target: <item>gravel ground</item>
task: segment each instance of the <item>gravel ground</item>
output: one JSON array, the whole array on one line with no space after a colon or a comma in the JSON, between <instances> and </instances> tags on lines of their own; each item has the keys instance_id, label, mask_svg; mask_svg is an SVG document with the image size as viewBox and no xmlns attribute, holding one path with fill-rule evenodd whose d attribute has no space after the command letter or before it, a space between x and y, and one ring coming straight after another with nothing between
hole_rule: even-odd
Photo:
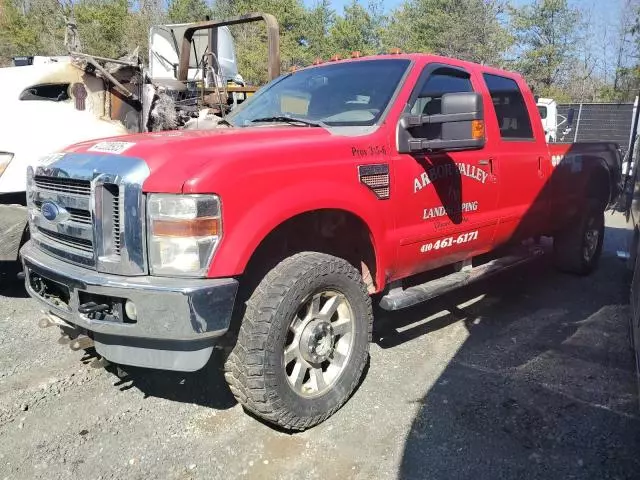
<instances>
[{"instance_id":1,"label":"gravel ground","mask_svg":"<svg viewBox=\"0 0 640 480\"><path fill-rule=\"evenodd\" d=\"M357 479L390 478L414 479L580 478L640 478L640 420L633 360L628 341L627 277L614 252L623 244L620 218L610 217L605 252L599 269L592 277L580 278L556 274L544 259L416 308L377 318L370 365L364 381L351 400L328 421L309 431L292 435L276 431L243 413L225 387L218 357L205 370L191 375L127 368L103 367L99 360L84 352L74 352L58 340L56 329L38 329L39 308L16 284L0 286L0 479L259 478Z\"/></svg>"}]
</instances>

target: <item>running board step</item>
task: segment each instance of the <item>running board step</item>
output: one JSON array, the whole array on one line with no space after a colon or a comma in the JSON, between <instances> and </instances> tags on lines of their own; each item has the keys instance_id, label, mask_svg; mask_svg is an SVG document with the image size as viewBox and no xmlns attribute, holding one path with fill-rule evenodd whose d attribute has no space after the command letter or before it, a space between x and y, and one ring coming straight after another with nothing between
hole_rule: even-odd
<instances>
[{"instance_id":1,"label":"running board step","mask_svg":"<svg viewBox=\"0 0 640 480\"><path fill-rule=\"evenodd\" d=\"M536 248L524 253L502 257L465 271L460 271L432 281L405 289L399 288L392 289L389 293L381 298L380 307L385 310L392 311L403 309L435 298L453 290L487 278L497 273L527 262L545 253L541 248Z\"/></svg>"}]
</instances>

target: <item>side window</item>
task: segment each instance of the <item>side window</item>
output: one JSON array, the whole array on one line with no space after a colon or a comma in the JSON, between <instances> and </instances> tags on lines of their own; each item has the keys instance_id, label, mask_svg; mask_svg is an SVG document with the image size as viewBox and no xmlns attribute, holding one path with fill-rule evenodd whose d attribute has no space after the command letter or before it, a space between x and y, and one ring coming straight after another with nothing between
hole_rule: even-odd
<instances>
[{"instance_id":1,"label":"side window","mask_svg":"<svg viewBox=\"0 0 640 480\"><path fill-rule=\"evenodd\" d=\"M537 106L539 113L542 120L546 119L547 115L547 107L543 106Z\"/></svg>"},{"instance_id":2,"label":"side window","mask_svg":"<svg viewBox=\"0 0 640 480\"><path fill-rule=\"evenodd\" d=\"M443 68L434 71L428 78L422 86L418 95L410 109L410 113L414 115L432 115L442 113L441 106L441 100L443 95L447 93L466 92L472 92L473 90L469 75L461 71ZM438 124L429 124L411 129L411 135L416 138L423 138L431 140L441 138L441 132L442 126Z\"/></svg>"},{"instance_id":3,"label":"side window","mask_svg":"<svg viewBox=\"0 0 640 480\"><path fill-rule=\"evenodd\" d=\"M497 75L487 74L482 74L491 96L497 118L498 124L500 130L501 138L505 140L529 140L533 139L533 134L529 116L522 94L515 80Z\"/></svg>"}]
</instances>

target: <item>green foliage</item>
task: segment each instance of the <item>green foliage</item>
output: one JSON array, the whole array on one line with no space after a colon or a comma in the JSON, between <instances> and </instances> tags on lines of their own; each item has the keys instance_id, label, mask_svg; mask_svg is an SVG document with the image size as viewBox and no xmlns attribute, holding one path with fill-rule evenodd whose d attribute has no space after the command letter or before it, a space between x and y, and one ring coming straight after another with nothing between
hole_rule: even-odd
<instances>
[{"instance_id":1,"label":"green foliage","mask_svg":"<svg viewBox=\"0 0 640 480\"><path fill-rule=\"evenodd\" d=\"M507 5L508 0L401 0L393 11L384 11L385 0L350 0L341 11L335 12L329 0L266 0L0 0L0 65L7 65L15 55L57 55L67 53L64 41L65 25L70 18L76 21L82 51L105 57L118 57L140 46L140 54L146 58L149 27L164 23L179 23L203 20L207 15L219 19L251 12L272 13L280 24L281 69L285 73L292 66L307 66L318 56L326 60L333 55L349 56L354 50L369 55L397 47L406 52L428 52L516 70L523 74L539 95L550 96L558 100L587 100L626 101L633 98L640 84L638 65L640 46L640 16L636 0L626 0L625 9L620 11L620 37L616 62L594 53L599 47L594 41L595 35L581 24L583 6L568 0L538 0L518 1L517 7ZM241 74L250 83L261 84L267 81L267 45L264 25L258 23L232 27ZM598 63L615 66L602 74Z\"/></svg>"},{"instance_id":2,"label":"green foliage","mask_svg":"<svg viewBox=\"0 0 640 480\"><path fill-rule=\"evenodd\" d=\"M211 15L211 10L204 0L170 0L167 13L168 21L172 23L183 23L203 21L205 20L207 15Z\"/></svg>"},{"instance_id":3,"label":"green foliage","mask_svg":"<svg viewBox=\"0 0 640 480\"><path fill-rule=\"evenodd\" d=\"M336 19L336 13L331 7L331 2L328 0L321 0L307 12L305 21L306 27L305 31L306 53L309 60L317 58L326 58L330 53L329 38L330 40L329 32Z\"/></svg>"},{"instance_id":4,"label":"green foliage","mask_svg":"<svg viewBox=\"0 0 640 480\"><path fill-rule=\"evenodd\" d=\"M512 26L517 38L519 55L513 65L528 78L532 85L540 89L548 88L565 80L570 73L571 61L574 57L581 15L578 9L570 7L567 0L536 0L532 4L517 8L511 8Z\"/></svg>"},{"instance_id":5,"label":"green foliage","mask_svg":"<svg viewBox=\"0 0 640 480\"><path fill-rule=\"evenodd\" d=\"M390 15L391 20L384 36L384 43L387 48L398 47L404 51L434 53L451 56L470 61L499 65L504 54L512 43L512 38L505 25L501 22L505 8L502 2L495 0L412 0L404 3Z\"/></svg>"},{"instance_id":6,"label":"green foliage","mask_svg":"<svg viewBox=\"0 0 640 480\"><path fill-rule=\"evenodd\" d=\"M62 47L64 38L64 10L56 0L42 0L31 4L27 10L27 4L17 0L0 0L0 63L7 63L12 56L40 54L41 55L56 55L64 52Z\"/></svg>"},{"instance_id":7,"label":"green foliage","mask_svg":"<svg viewBox=\"0 0 640 480\"><path fill-rule=\"evenodd\" d=\"M83 48L88 53L100 52L100 55L112 58L116 58L127 53L128 44L123 26L127 23L129 15L129 6L127 0L79 0L74 6L74 13L78 26L78 30Z\"/></svg>"},{"instance_id":8,"label":"green foliage","mask_svg":"<svg viewBox=\"0 0 640 480\"><path fill-rule=\"evenodd\" d=\"M350 4L346 5L344 9L344 14L336 19L329 32L329 43L332 47L333 53L345 56L349 56L351 52L358 51L364 54L371 54L376 53L380 45L379 36L380 32L374 16L356 0L352 0Z\"/></svg>"}]
</instances>

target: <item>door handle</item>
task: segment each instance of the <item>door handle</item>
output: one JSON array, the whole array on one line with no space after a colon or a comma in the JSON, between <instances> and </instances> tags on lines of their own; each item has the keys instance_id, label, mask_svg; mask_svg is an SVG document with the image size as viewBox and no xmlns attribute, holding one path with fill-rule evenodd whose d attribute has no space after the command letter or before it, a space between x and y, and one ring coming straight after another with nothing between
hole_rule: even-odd
<instances>
[{"instance_id":1,"label":"door handle","mask_svg":"<svg viewBox=\"0 0 640 480\"><path fill-rule=\"evenodd\" d=\"M490 173L493 174L493 159L487 159L485 160L480 160L479 159L478 164L482 166L486 166L489 165L490 167Z\"/></svg>"},{"instance_id":2,"label":"door handle","mask_svg":"<svg viewBox=\"0 0 640 480\"><path fill-rule=\"evenodd\" d=\"M538 159L538 173L540 177L542 177L544 176L544 172L542 167L542 163L544 159L543 157L539 156Z\"/></svg>"}]
</instances>

